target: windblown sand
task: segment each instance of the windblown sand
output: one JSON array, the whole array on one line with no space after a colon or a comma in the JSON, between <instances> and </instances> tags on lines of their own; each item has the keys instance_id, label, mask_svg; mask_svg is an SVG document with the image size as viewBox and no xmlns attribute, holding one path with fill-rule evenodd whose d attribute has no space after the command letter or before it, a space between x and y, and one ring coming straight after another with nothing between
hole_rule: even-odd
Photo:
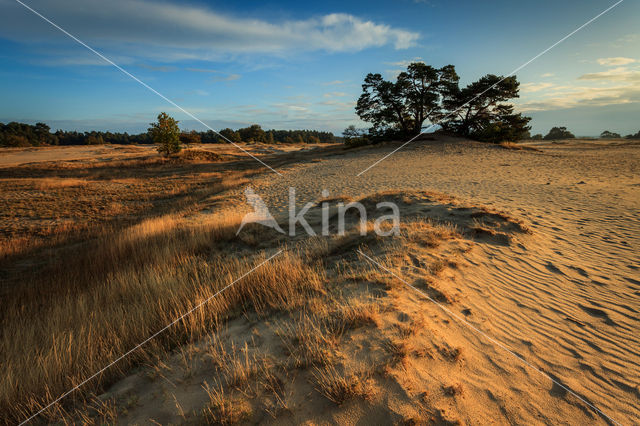
<instances>
[{"instance_id":1,"label":"windblown sand","mask_svg":"<svg viewBox=\"0 0 640 426\"><path fill-rule=\"evenodd\" d=\"M354 152L286 170L284 179L274 175L251 185L271 207L286 209L289 186L295 187L298 205L321 198L321 190L328 190L331 196L343 195L357 197L385 190L437 190L472 202L511 212L527 222L534 234L510 245L480 244L462 258L467 267L461 268L455 285L461 296L455 311L472 313L465 317L474 327L512 350L513 355L462 323L444 316L437 332L446 335L464 348L469 357L459 370L430 375L427 371L423 380L438 382L448 375L462 378L469 389L460 400L448 407L460 421L576 423L576 412L588 413L584 421L610 421L535 370L540 369L615 420L624 424L640 422L640 144L578 141L540 144L541 152L509 150L494 146L445 138L411 144L361 175L356 175L391 151L394 146ZM408 308L435 315L442 314L428 300ZM514 354L527 360L535 369L514 358Z\"/></svg>"},{"instance_id":2,"label":"windblown sand","mask_svg":"<svg viewBox=\"0 0 640 426\"><path fill-rule=\"evenodd\" d=\"M640 168L640 145L631 143L566 142L538 145L540 151L516 150L444 137L409 145L361 175L356 175L393 150L393 145L342 152L334 151L316 160L282 168L283 177L268 173L249 183L275 213L286 211L290 187L296 187L297 205L320 200L327 189L330 197L364 199L370 214L377 201L395 201L401 208L403 235L396 241L383 238L333 238L317 252L324 265L332 265L323 278L333 292L309 301L308 318L297 312L265 317L246 315L236 318L199 344L186 346L156 365L145 367L111 387L100 399L115 401L119 423L194 423L208 421L286 424L570 424L611 423L632 424L640 422ZM355 326L341 328L330 340L317 344L314 318L342 315L350 309L366 313ZM229 200L243 201L243 192L208 199L194 221L230 208ZM343 399L320 384L328 377L346 378L343 390L353 397ZM257 246L286 241L286 237L258 229L252 236ZM312 340L324 362L299 365ZM383 264L391 273L369 263L358 248ZM413 291L405 282L418 287L433 300ZM313 225L318 225L318 212L308 215ZM217 408L202 418L204 406ZM225 390L215 386L226 378ZM304 243L303 235L292 242Z\"/></svg>"}]
</instances>

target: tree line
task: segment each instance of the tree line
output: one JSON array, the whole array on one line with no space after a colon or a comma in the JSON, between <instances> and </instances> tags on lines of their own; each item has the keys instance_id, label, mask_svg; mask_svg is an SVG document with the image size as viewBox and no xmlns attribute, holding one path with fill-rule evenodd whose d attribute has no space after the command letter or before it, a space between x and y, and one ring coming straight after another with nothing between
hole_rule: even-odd
<instances>
[{"instance_id":1,"label":"tree line","mask_svg":"<svg viewBox=\"0 0 640 426\"><path fill-rule=\"evenodd\" d=\"M154 139L149 132L134 134L104 131L79 132L58 130L52 133L50 127L44 123L37 123L33 125L15 122L11 122L6 124L0 123L0 146L18 147L50 145L94 145L107 143L116 144L149 144L154 143ZM194 143L217 143L240 142L273 144L282 143L334 143L339 140L332 132L309 130L263 130L260 125L255 124L248 127L235 130L228 128L219 131L220 135L211 130L201 132L193 131L180 131L179 136L180 142L185 144Z\"/></svg>"},{"instance_id":2,"label":"tree line","mask_svg":"<svg viewBox=\"0 0 640 426\"><path fill-rule=\"evenodd\" d=\"M537 134L533 135L530 139L535 140L548 140L571 139L575 138L575 135L564 126L554 127L544 136L541 134ZM599 138L604 139L620 139L622 138L621 134L607 130L605 130L600 134ZM627 139L640 139L640 131L636 132L638 133L626 135L624 138Z\"/></svg>"}]
</instances>

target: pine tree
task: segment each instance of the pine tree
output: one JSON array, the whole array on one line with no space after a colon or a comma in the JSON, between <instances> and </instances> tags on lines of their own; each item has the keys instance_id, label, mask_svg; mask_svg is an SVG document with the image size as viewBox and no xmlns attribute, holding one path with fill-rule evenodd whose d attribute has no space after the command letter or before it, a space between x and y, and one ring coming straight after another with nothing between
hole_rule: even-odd
<instances>
[{"instance_id":1,"label":"pine tree","mask_svg":"<svg viewBox=\"0 0 640 426\"><path fill-rule=\"evenodd\" d=\"M153 142L159 144L158 151L165 156L169 156L180 152L182 148L180 141L180 131L178 126L178 122L167 114L163 112L158 115L156 123L150 123L151 127L147 130Z\"/></svg>"}]
</instances>

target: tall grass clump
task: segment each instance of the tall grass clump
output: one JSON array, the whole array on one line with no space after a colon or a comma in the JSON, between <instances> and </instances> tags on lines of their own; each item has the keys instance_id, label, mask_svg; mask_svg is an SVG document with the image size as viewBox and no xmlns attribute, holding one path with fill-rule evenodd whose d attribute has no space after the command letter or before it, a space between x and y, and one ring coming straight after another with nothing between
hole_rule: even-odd
<instances>
[{"instance_id":1,"label":"tall grass clump","mask_svg":"<svg viewBox=\"0 0 640 426\"><path fill-rule=\"evenodd\" d=\"M322 293L323 276L320 271L302 261L298 255L286 250L214 298L217 292L276 252L276 248L260 252L243 250L244 256L233 256L233 251L242 249L242 242L234 237L240 217L229 215L208 223L193 225L176 216L166 216L147 220L119 232L62 252L64 258L55 260L41 271L24 277L24 286L6 294L1 303L0 316L3 326L0 336L0 362L3 372L0 382L0 423L14 423L22 420L73 387L188 311L202 303L207 303L64 400L68 404L100 392L134 365L150 360L177 345L200 338L213 330L219 322L247 310L263 313L300 307L310 293ZM43 419L52 420L63 411L63 404L43 412Z\"/></svg>"}]
</instances>

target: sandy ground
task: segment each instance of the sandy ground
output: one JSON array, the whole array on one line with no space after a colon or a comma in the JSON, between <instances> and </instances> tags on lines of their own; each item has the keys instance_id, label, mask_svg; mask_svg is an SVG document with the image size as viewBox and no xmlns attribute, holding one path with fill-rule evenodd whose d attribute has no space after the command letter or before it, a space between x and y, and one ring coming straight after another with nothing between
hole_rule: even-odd
<instances>
[{"instance_id":1,"label":"sandy ground","mask_svg":"<svg viewBox=\"0 0 640 426\"><path fill-rule=\"evenodd\" d=\"M287 170L283 179L273 175L251 185L275 209L286 207L289 185L296 188L299 202L319 199L324 188L334 195L360 196L382 190L429 189L451 194L473 202L512 212L530 223L534 234L526 243L507 246L483 245L467 257L470 267L463 270L461 286L466 305L473 311L472 324L532 364L568 386L584 399L623 424L640 422L640 245L640 148L638 144L583 142L545 144L541 152L509 150L476 143L449 140L417 143L405 148L358 177L358 173L389 152L391 148L351 153ZM519 377L524 381L506 387L489 398L495 403L507 406L519 405L544 418L572 422L564 408L555 397L566 392L478 333L457 323L446 331L475 348L484 356L466 367L481 389L490 389L500 378ZM437 310L425 301L424 310Z\"/></svg>"},{"instance_id":2,"label":"sandy ground","mask_svg":"<svg viewBox=\"0 0 640 426\"><path fill-rule=\"evenodd\" d=\"M157 155L156 145L100 145L98 146L68 146L46 147L12 148L0 148L0 167L6 167L45 162L73 161L82 160L103 161L122 160L127 158L153 155ZM318 147L327 145L321 144L291 145L273 145L240 143L236 145L257 156L312 149ZM241 150L229 144L194 144L187 148L202 149L232 156L242 157L247 156Z\"/></svg>"},{"instance_id":3,"label":"sandy ground","mask_svg":"<svg viewBox=\"0 0 640 426\"><path fill-rule=\"evenodd\" d=\"M454 196L464 204L488 206L522 219L532 232L509 234L507 243L489 240L452 240L431 252L408 248L396 268L409 283L424 278L423 266L438 259L454 259L458 267L448 268L438 277L438 286L453 299L449 307L458 317L451 317L429 301L401 285L389 292L393 297L383 297L379 326L354 332L347 341L343 363L377 357L384 349L384 339L408 324L418 324L412 344L424 345L427 354L390 368L384 379L376 378L372 399L338 406L318 397L304 373L294 376L289 391L291 414L273 419L267 416L262 421L278 424L386 424L412 421L420 400L435 408L426 421L437 424L614 424L640 424L640 226L640 144L573 141L540 145L541 152L509 150L495 146L445 138L409 145L360 176L356 175L392 150L392 145L330 154L318 160L280 169L284 176L268 173L249 183L274 212L286 210L290 186L296 189L298 205L323 198L323 188L332 196L362 197L381 191L437 191ZM177 351L163 363L172 368L154 367L162 379L150 382L149 372L138 372L114 385L106 395L121 396L130 405L120 421L124 423L189 423L178 412L200 409L208 401L201 384L216 375L209 364L184 354L210 351L211 343L204 343ZM473 226L474 212L426 196L404 206L401 212L448 220L462 229ZM230 323L220 335L241 347L256 336L262 351L277 351L271 321L258 321L242 318ZM202 213L208 215L224 209L227 196L205 201ZM463 354L451 362L445 355L456 349ZM238 190L228 196L241 200L244 194Z\"/></svg>"},{"instance_id":4,"label":"sandy ground","mask_svg":"<svg viewBox=\"0 0 640 426\"><path fill-rule=\"evenodd\" d=\"M4 148L0 149L0 166L5 167L33 163L59 161L85 160L89 159L99 161L107 161L118 158L124 158L133 155L149 154L153 151L153 147L149 146L138 146L134 145L128 146L106 145L99 146L71 146L49 147L11 148Z\"/></svg>"}]
</instances>

